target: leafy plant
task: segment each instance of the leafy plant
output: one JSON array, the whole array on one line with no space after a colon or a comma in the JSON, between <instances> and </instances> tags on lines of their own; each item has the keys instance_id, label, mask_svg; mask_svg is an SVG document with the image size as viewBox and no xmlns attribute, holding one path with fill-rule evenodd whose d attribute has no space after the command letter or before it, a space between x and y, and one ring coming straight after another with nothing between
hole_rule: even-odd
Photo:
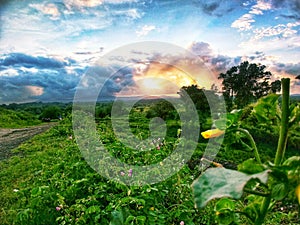
<instances>
[{"instance_id":1,"label":"leafy plant","mask_svg":"<svg viewBox=\"0 0 300 225\"><path fill-rule=\"evenodd\" d=\"M215 208L217 220L220 224L236 224L240 222L239 215L243 215L249 222L256 225L261 225L264 221L267 213L275 205L276 201L281 201L292 192L297 194L292 195L300 200L299 195L299 185L300 157L292 157L285 160L285 153L288 137L288 131L291 126L299 121L300 112L298 108L293 106L289 107L289 79L282 79L282 92L281 115L277 107L275 112L273 107L265 107L269 104L273 104L277 101L275 96L268 97L262 100L254 107L257 118L260 122L270 123L270 117L280 121L280 131L277 149L274 163L266 162L262 164L259 153L254 140L250 133L245 129L241 128L239 119L242 111L237 111L233 112L227 116L227 120L226 133L234 134L241 133L248 139L248 144L244 141L242 136L238 135L237 139L250 150L253 150L255 160L249 159L238 166L238 171L222 168L211 168L205 171L193 184L193 190L196 206L201 208L207 205L210 200L222 198L216 204ZM246 205L237 204L232 200L228 200L228 197L234 199L244 199L237 202L247 203ZM232 141L233 137L228 134L227 140ZM217 127L224 130L225 127L218 127L218 122L215 123ZM276 123L271 121L273 125Z\"/></svg>"}]
</instances>

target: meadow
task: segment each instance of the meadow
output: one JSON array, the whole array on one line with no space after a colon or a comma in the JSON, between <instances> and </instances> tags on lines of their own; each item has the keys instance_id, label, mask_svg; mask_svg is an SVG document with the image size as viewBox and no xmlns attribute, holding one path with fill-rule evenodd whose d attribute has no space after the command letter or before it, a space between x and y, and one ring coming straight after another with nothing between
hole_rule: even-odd
<instances>
[{"instance_id":1,"label":"meadow","mask_svg":"<svg viewBox=\"0 0 300 225\"><path fill-rule=\"evenodd\" d=\"M263 224L299 224L300 178L300 154L299 105L298 101L289 105L289 114L290 122L284 160L290 159L290 164L286 163L284 170L273 165L280 134L280 124L282 117L282 102L276 94L265 97L250 105L227 114L226 119L226 127L218 127L220 121L213 121L212 117L198 113L201 120L201 132L212 129L226 130L224 141L219 152L212 162L208 160L209 169L225 169L243 172L249 177L267 170L272 170L277 177L282 177L281 181L271 178L271 183L261 181L255 177L247 180L239 198L225 194L221 197L210 193L213 198L208 202L205 196L198 196L206 191L204 185L197 187L198 177L206 173L199 165L209 139L199 135L196 148L191 157L177 173L159 183L136 186L129 186L106 178L95 172L83 157L77 145L72 125L72 114L68 105L59 106L63 117L56 126L41 134L37 135L13 150L16 155L0 162L0 224L6 225L17 224L31 225L46 224L108 224L112 225L147 224L151 225L236 224L259 224L258 219L262 214L254 211L262 204L264 198L272 197ZM116 138L112 125L110 111L113 103L97 103L95 113L95 121L99 138L111 155L133 166L158 163L172 153L180 138L181 123L175 109L165 100L138 101L129 113L129 120L132 133L141 140L150 136L149 123L152 117L160 116L166 121L167 135L153 140L149 146L140 145L133 149L126 146ZM19 127L38 124L42 110L37 113L14 110L1 109L7 117L1 126L6 128L13 121ZM258 165L253 143L248 133L253 139L262 164ZM136 176L134 171L123 170L121 176ZM22 117L16 118L20 113L31 119L24 123Z\"/></svg>"}]
</instances>

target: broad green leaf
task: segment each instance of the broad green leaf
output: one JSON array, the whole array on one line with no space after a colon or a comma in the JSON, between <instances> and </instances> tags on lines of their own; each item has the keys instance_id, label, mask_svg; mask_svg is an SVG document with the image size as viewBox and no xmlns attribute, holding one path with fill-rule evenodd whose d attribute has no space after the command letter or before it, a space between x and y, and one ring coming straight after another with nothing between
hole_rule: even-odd
<instances>
[{"instance_id":1,"label":"broad green leaf","mask_svg":"<svg viewBox=\"0 0 300 225\"><path fill-rule=\"evenodd\" d=\"M235 208L235 204L233 200L228 198L222 198L224 199L220 199L216 204L215 207L215 211L219 211L219 212L226 209L227 210L234 210Z\"/></svg>"},{"instance_id":2,"label":"broad green leaf","mask_svg":"<svg viewBox=\"0 0 300 225\"><path fill-rule=\"evenodd\" d=\"M210 200L217 198L229 197L231 198L238 199L242 196L244 187L250 179L259 179L263 183L267 182L269 170L267 170L257 174L249 175L233 170L222 168L211 168L206 171L196 180L192 184L196 206L200 208L204 207Z\"/></svg>"},{"instance_id":3,"label":"broad green leaf","mask_svg":"<svg viewBox=\"0 0 300 225\"><path fill-rule=\"evenodd\" d=\"M223 225L228 225L232 224L233 221L234 223L235 218L235 216L234 212L227 210L225 212L225 210L222 212L216 212L216 217L218 224Z\"/></svg>"},{"instance_id":4,"label":"broad green leaf","mask_svg":"<svg viewBox=\"0 0 300 225\"><path fill-rule=\"evenodd\" d=\"M248 174L255 174L261 172L265 170L264 166L258 163L255 159L251 158L252 159L249 159L238 165L238 171Z\"/></svg>"},{"instance_id":5,"label":"broad green leaf","mask_svg":"<svg viewBox=\"0 0 300 225\"><path fill-rule=\"evenodd\" d=\"M283 183L279 183L275 185L272 188L272 192L271 194L273 199L278 200L278 201L283 199L288 193L289 190L288 189L287 184Z\"/></svg>"},{"instance_id":6,"label":"broad green leaf","mask_svg":"<svg viewBox=\"0 0 300 225\"><path fill-rule=\"evenodd\" d=\"M276 118L278 118L279 111L278 101L279 95L274 94L270 94L270 95L260 98L253 108L254 115L255 115L259 123L264 123L269 124L271 120L276 120Z\"/></svg>"}]
</instances>

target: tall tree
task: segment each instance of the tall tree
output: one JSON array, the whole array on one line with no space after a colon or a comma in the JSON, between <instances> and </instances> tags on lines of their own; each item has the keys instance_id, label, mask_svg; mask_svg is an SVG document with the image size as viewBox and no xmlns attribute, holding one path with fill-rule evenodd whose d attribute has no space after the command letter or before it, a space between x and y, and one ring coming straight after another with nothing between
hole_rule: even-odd
<instances>
[{"instance_id":1,"label":"tall tree","mask_svg":"<svg viewBox=\"0 0 300 225\"><path fill-rule=\"evenodd\" d=\"M272 92L280 91L280 81L276 81L270 84L270 80L272 75L270 71L265 71L266 66L245 61L239 65L231 68L225 73L221 73L218 78L224 80L222 81L223 87L223 91L224 97L227 103L228 108L232 108L234 104L239 108L241 108L253 101Z\"/></svg>"}]
</instances>

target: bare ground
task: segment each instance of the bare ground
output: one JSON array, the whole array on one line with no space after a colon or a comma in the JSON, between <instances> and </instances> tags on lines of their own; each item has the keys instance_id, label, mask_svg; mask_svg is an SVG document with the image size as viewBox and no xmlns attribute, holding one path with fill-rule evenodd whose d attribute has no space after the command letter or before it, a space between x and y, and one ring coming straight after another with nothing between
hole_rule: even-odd
<instances>
[{"instance_id":1,"label":"bare ground","mask_svg":"<svg viewBox=\"0 0 300 225\"><path fill-rule=\"evenodd\" d=\"M57 124L58 123L49 123L45 124L31 127L15 129L8 129L0 128L0 161L8 158L14 155L15 155L11 150L17 147L22 143L30 139L34 136L47 130Z\"/></svg>"}]
</instances>

